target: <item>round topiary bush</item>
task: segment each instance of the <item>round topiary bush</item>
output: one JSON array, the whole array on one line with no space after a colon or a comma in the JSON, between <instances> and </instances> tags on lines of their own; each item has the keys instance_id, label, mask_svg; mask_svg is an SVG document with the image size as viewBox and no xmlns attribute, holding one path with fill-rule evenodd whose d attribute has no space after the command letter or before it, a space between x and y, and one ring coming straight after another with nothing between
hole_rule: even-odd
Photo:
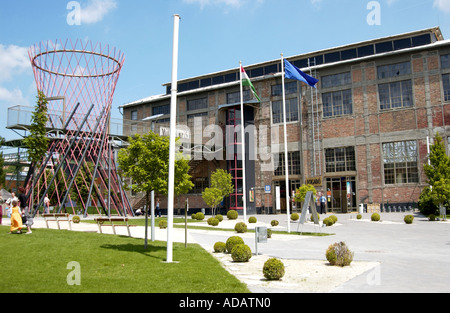
<instances>
[{"instance_id":1,"label":"round topiary bush","mask_svg":"<svg viewBox=\"0 0 450 313\"><path fill-rule=\"evenodd\" d=\"M196 213L193 213L191 216L192 219L195 220L196 220Z\"/></svg>"},{"instance_id":2,"label":"round topiary bush","mask_svg":"<svg viewBox=\"0 0 450 313\"><path fill-rule=\"evenodd\" d=\"M219 225L219 220L217 218L213 217L209 218L207 221L208 225L215 226Z\"/></svg>"},{"instance_id":3,"label":"round topiary bush","mask_svg":"<svg viewBox=\"0 0 450 313\"><path fill-rule=\"evenodd\" d=\"M231 252L231 255L234 262L248 262L252 256L252 252L249 246L244 244L239 244L234 246Z\"/></svg>"},{"instance_id":4,"label":"round topiary bush","mask_svg":"<svg viewBox=\"0 0 450 313\"><path fill-rule=\"evenodd\" d=\"M350 265L353 260L354 255L352 251L350 251L346 244L343 242L339 242L341 243L336 243L332 245L330 245L326 251L326 257L330 264L334 266L340 266L342 267Z\"/></svg>"},{"instance_id":5,"label":"round topiary bush","mask_svg":"<svg viewBox=\"0 0 450 313\"><path fill-rule=\"evenodd\" d=\"M272 234L272 230L271 229L267 229L267 237L270 238L271 238Z\"/></svg>"},{"instance_id":6,"label":"round topiary bush","mask_svg":"<svg viewBox=\"0 0 450 313\"><path fill-rule=\"evenodd\" d=\"M167 221L165 220L161 220L160 219L159 224L160 229L166 229L167 227Z\"/></svg>"},{"instance_id":7,"label":"round topiary bush","mask_svg":"<svg viewBox=\"0 0 450 313\"><path fill-rule=\"evenodd\" d=\"M310 219L311 222L314 222L313 214L311 214ZM321 215L317 214L318 219L320 222L320 216Z\"/></svg>"},{"instance_id":8,"label":"round topiary bush","mask_svg":"<svg viewBox=\"0 0 450 313\"><path fill-rule=\"evenodd\" d=\"M379 222L381 218L379 214L377 213L373 213L371 217L371 220L377 222L378 220Z\"/></svg>"},{"instance_id":9,"label":"round topiary bush","mask_svg":"<svg viewBox=\"0 0 450 313\"><path fill-rule=\"evenodd\" d=\"M276 220L272 220L271 222L271 226L273 226L274 227L279 225L279 222Z\"/></svg>"},{"instance_id":10,"label":"round topiary bush","mask_svg":"<svg viewBox=\"0 0 450 313\"><path fill-rule=\"evenodd\" d=\"M222 242L216 242L214 246L214 252L218 253L222 253L226 252L227 248L226 250L226 243Z\"/></svg>"},{"instance_id":11,"label":"round topiary bush","mask_svg":"<svg viewBox=\"0 0 450 313\"><path fill-rule=\"evenodd\" d=\"M334 223L334 221L329 217L328 217L324 219L323 222L327 227L329 227L333 225Z\"/></svg>"},{"instance_id":12,"label":"round topiary bush","mask_svg":"<svg viewBox=\"0 0 450 313\"><path fill-rule=\"evenodd\" d=\"M233 237L229 237L226 242L226 249L228 253L231 253L233 247L238 244L244 244L244 240L241 237L237 236L231 236Z\"/></svg>"},{"instance_id":13,"label":"round topiary bush","mask_svg":"<svg viewBox=\"0 0 450 313\"><path fill-rule=\"evenodd\" d=\"M414 219L414 216L412 215L406 215L404 218L404 222L407 224L412 224Z\"/></svg>"},{"instance_id":14,"label":"round topiary bush","mask_svg":"<svg viewBox=\"0 0 450 313\"><path fill-rule=\"evenodd\" d=\"M73 216L72 221L72 222L77 224L80 223L80 217L78 216Z\"/></svg>"},{"instance_id":15,"label":"round topiary bush","mask_svg":"<svg viewBox=\"0 0 450 313\"><path fill-rule=\"evenodd\" d=\"M268 280L279 280L284 276L285 272L285 268L283 263L279 260L275 258L271 258L266 261L263 267L263 273L264 277Z\"/></svg>"},{"instance_id":16,"label":"round topiary bush","mask_svg":"<svg viewBox=\"0 0 450 313\"><path fill-rule=\"evenodd\" d=\"M202 221L206 218L205 217L204 213L201 212L197 212L195 215L195 219L201 221Z\"/></svg>"},{"instance_id":17,"label":"round topiary bush","mask_svg":"<svg viewBox=\"0 0 450 313\"><path fill-rule=\"evenodd\" d=\"M247 225L243 222L239 222L237 223L236 223L235 227L235 231L238 233L243 233L247 232Z\"/></svg>"},{"instance_id":18,"label":"round topiary bush","mask_svg":"<svg viewBox=\"0 0 450 313\"><path fill-rule=\"evenodd\" d=\"M359 220L360 219L362 219L362 215L360 214L358 214L356 218Z\"/></svg>"},{"instance_id":19,"label":"round topiary bush","mask_svg":"<svg viewBox=\"0 0 450 313\"><path fill-rule=\"evenodd\" d=\"M230 220L236 220L238 217L238 212L235 210L229 210L227 213L227 218Z\"/></svg>"},{"instance_id":20,"label":"round topiary bush","mask_svg":"<svg viewBox=\"0 0 450 313\"><path fill-rule=\"evenodd\" d=\"M436 221L436 216L434 214L430 214L428 218L429 218L429 221Z\"/></svg>"},{"instance_id":21,"label":"round topiary bush","mask_svg":"<svg viewBox=\"0 0 450 313\"><path fill-rule=\"evenodd\" d=\"M329 218L333 221L333 224L337 222L338 220L337 216L333 215L332 214Z\"/></svg>"},{"instance_id":22,"label":"round topiary bush","mask_svg":"<svg viewBox=\"0 0 450 313\"><path fill-rule=\"evenodd\" d=\"M223 220L223 216L220 214L218 214L214 217L217 218L219 222L222 222Z\"/></svg>"},{"instance_id":23,"label":"round topiary bush","mask_svg":"<svg viewBox=\"0 0 450 313\"><path fill-rule=\"evenodd\" d=\"M292 221L297 221L299 218L299 214L297 213L292 213L290 217Z\"/></svg>"},{"instance_id":24,"label":"round topiary bush","mask_svg":"<svg viewBox=\"0 0 450 313\"><path fill-rule=\"evenodd\" d=\"M257 218L253 216L251 216L250 218L249 216L248 222L251 223L257 223Z\"/></svg>"}]
</instances>

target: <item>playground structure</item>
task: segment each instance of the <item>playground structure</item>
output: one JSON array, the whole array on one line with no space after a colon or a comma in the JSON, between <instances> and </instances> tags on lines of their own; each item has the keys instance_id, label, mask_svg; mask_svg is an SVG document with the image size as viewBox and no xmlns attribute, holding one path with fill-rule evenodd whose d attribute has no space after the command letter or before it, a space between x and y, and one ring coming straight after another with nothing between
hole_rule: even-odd
<instances>
[{"instance_id":1,"label":"playground structure","mask_svg":"<svg viewBox=\"0 0 450 313\"><path fill-rule=\"evenodd\" d=\"M79 214L81 210L85 217L88 213L88 208L97 214L126 216L134 214L124 191L114 158L113 142L108 134L111 121L111 110L115 88L124 62L124 56L121 51L98 43L66 40L53 42L42 42L31 47L29 53L38 91L43 92L48 102L48 114L47 133L50 140L48 152L40 164L31 164L25 183L27 196L34 215L43 205L45 195L48 194L54 208L54 213L58 213L70 211L74 214Z\"/></svg>"}]
</instances>

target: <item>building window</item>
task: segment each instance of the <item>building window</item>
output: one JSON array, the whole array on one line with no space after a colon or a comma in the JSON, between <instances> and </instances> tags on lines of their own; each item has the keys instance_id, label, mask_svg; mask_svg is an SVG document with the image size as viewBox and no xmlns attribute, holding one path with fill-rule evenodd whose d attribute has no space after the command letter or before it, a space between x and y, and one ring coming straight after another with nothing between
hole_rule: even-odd
<instances>
[{"instance_id":1,"label":"building window","mask_svg":"<svg viewBox=\"0 0 450 313\"><path fill-rule=\"evenodd\" d=\"M132 112L131 110L131 120L135 120L134 121L138 120L138 112L137 110L133 110Z\"/></svg>"},{"instance_id":2,"label":"building window","mask_svg":"<svg viewBox=\"0 0 450 313\"><path fill-rule=\"evenodd\" d=\"M330 75L322 77L321 80L322 88L329 88L342 86L351 84L352 82L351 78L351 74L350 72L347 72L343 73L331 75Z\"/></svg>"},{"instance_id":3,"label":"building window","mask_svg":"<svg viewBox=\"0 0 450 313\"><path fill-rule=\"evenodd\" d=\"M390 185L396 184L415 183L419 183L418 160L417 143L414 141L404 141L400 142L384 143L383 145L384 169L385 184Z\"/></svg>"},{"instance_id":4,"label":"building window","mask_svg":"<svg viewBox=\"0 0 450 313\"><path fill-rule=\"evenodd\" d=\"M450 101L450 74L445 74L441 77L443 78L443 82L444 98L445 101Z\"/></svg>"},{"instance_id":5,"label":"building window","mask_svg":"<svg viewBox=\"0 0 450 313\"><path fill-rule=\"evenodd\" d=\"M240 91L236 92L230 93L227 94L227 104L236 104L241 102L240 93ZM250 90L244 90L244 101L249 101L252 99L252 95Z\"/></svg>"},{"instance_id":6,"label":"building window","mask_svg":"<svg viewBox=\"0 0 450 313\"><path fill-rule=\"evenodd\" d=\"M205 189L209 187L209 181L208 177L204 177L200 178L196 178L193 180L194 186L189 192L189 194L202 194L202 193Z\"/></svg>"},{"instance_id":7,"label":"building window","mask_svg":"<svg viewBox=\"0 0 450 313\"><path fill-rule=\"evenodd\" d=\"M209 123L208 116L208 112L203 112L201 113L200 113L188 115L187 119L187 126L191 129L193 130L195 125L195 122L196 118L201 118L202 125L202 129L203 129L208 126L208 121Z\"/></svg>"},{"instance_id":8,"label":"building window","mask_svg":"<svg viewBox=\"0 0 450 313\"><path fill-rule=\"evenodd\" d=\"M411 74L411 64L408 60L408 62L393 64L381 66L378 67L378 79L394 78L397 77Z\"/></svg>"},{"instance_id":9,"label":"building window","mask_svg":"<svg viewBox=\"0 0 450 313\"><path fill-rule=\"evenodd\" d=\"M443 55L440 57L441 61L441 68L444 69L450 68L450 54L446 54L448 55Z\"/></svg>"},{"instance_id":10,"label":"building window","mask_svg":"<svg viewBox=\"0 0 450 313\"><path fill-rule=\"evenodd\" d=\"M352 115L352 90L350 89L341 91L325 93L322 95L323 107L323 117L329 117L347 115Z\"/></svg>"},{"instance_id":11,"label":"building window","mask_svg":"<svg viewBox=\"0 0 450 313\"><path fill-rule=\"evenodd\" d=\"M297 98L294 98L290 99L286 99L286 121L289 122L294 122L299 120L299 108ZM272 120L273 124L277 124L282 123L284 122L283 109L283 102L281 101L276 101L272 102Z\"/></svg>"},{"instance_id":12,"label":"building window","mask_svg":"<svg viewBox=\"0 0 450 313\"><path fill-rule=\"evenodd\" d=\"M160 106L157 106L152 108L152 114L153 116L163 114L161 115L166 115L170 114L170 105L164 105Z\"/></svg>"},{"instance_id":13,"label":"building window","mask_svg":"<svg viewBox=\"0 0 450 313\"><path fill-rule=\"evenodd\" d=\"M355 151L354 147L345 147L341 148L327 149L325 151L326 169L326 172L329 173L341 172L350 171L356 171L356 164Z\"/></svg>"},{"instance_id":14,"label":"building window","mask_svg":"<svg viewBox=\"0 0 450 313\"><path fill-rule=\"evenodd\" d=\"M208 107L208 98L202 98L200 99L192 100L188 100L187 103L187 110L190 111L198 110L203 109L207 109Z\"/></svg>"},{"instance_id":15,"label":"building window","mask_svg":"<svg viewBox=\"0 0 450 313\"><path fill-rule=\"evenodd\" d=\"M292 82L289 82L285 83L285 94L288 95L293 94L297 94L298 90L298 86L296 81ZM277 84L279 85L273 85L272 88L272 96L282 96L282 84Z\"/></svg>"},{"instance_id":16,"label":"building window","mask_svg":"<svg viewBox=\"0 0 450 313\"><path fill-rule=\"evenodd\" d=\"M293 152L289 152L288 155L289 171L289 175L301 175L301 170L300 153L299 151L295 151ZM281 152L278 156L278 166L275 170L274 172L274 176L285 176L285 154Z\"/></svg>"},{"instance_id":17,"label":"building window","mask_svg":"<svg viewBox=\"0 0 450 313\"><path fill-rule=\"evenodd\" d=\"M380 110L385 110L404 107L413 107L412 83L411 79L410 80L402 81L383 84L379 84L378 88L379 92Z\"/></svg>"}]
</instances>

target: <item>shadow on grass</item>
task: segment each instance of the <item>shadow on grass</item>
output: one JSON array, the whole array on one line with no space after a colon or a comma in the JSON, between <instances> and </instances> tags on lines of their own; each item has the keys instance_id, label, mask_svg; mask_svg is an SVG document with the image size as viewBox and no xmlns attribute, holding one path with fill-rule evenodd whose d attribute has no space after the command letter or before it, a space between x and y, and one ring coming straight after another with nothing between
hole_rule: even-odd
<instances>
[{"instance_id":1,"label":"shadow on grass","mask_svg":"<svg viewBox=\"0 0 450 313\"><path fill-rule=\"evenodd\" d=\"M145 250L144 244L133 244L129 243L127 244L105 244L100 246L100 248L124 252L138 253L147 256L151 257L156 259L165 260L163 251L164 252L166 251L166 247L160 246L151 245L150 242Z\"/></svg>"}]
</instances>

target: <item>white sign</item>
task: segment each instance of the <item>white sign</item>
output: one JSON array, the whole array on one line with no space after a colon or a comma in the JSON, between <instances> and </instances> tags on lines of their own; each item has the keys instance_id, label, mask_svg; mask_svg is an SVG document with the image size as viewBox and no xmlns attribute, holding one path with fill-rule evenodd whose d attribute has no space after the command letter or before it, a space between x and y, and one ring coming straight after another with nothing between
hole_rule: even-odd
<instances>
[{"instance_id":1,"label":"white sign","mask_svg":"<svg viewBox=\"0 0 450 313\"><path fill-rule=\"evenodd\" d=\"M178 137L182 139L191 139L191 135L189 130L176 129L176 137ZM169 137L170 135L170 128L165 127L161 127L160 130L160 136Z\"/></svg>"},{"instance_id":2,"label":"white sign","mask_svg":"<svg viewBox=\"0 0 450 313\"><path fill-rule=\"evenodd\" d=\"M277 211L281 211L280 193L280 186L276 186L276 209Z\"/></svg>"}]
</instances>

